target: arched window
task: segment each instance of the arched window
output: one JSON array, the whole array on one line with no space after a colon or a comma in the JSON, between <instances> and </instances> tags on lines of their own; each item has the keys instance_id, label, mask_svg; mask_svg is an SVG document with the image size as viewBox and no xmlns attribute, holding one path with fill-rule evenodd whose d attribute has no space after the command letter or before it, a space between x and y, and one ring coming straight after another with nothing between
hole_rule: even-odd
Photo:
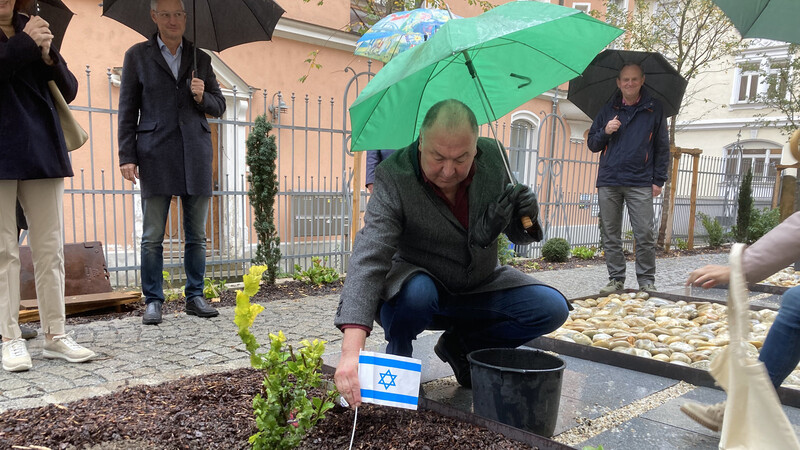
<instances>
[{"instance_id":1,"label":"arched window","mask_svg":"<svg viewBox=\"0 0 800 450\"><path fill-rule=\"evenodd\" d=\"M538 130L539 118L529 112L520 112L512 115L509 149L509 162L512 173L519 182L535 187L536 179L536 166L538 143Z\"/></svg>"}]
</instances>

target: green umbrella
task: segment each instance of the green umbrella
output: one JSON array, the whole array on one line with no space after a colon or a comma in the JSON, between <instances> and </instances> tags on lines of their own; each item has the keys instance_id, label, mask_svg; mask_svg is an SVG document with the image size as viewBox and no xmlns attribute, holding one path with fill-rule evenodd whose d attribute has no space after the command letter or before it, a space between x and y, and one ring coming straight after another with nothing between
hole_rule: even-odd
<instances>
[{"instance_id":1,"label":"green umbrella","mask_svg":"<svg viewBox=\"0 0 800 450\"><path fill-rule=\"evenodd\" d=\"M382 148L403 148L415 140L425 114L432 105L441 100L455 98L467 104L475 113L480 123L492 122L530 99L579 75L599 51L621 34L621 30L574 9L539 2L528 1L506 3L476 17L448 21L426 42L396 56L370 81L349 109L351 118L351 149L355 151Z\"/></svg>"},{"instance_id":2,"label":"green umbrella","mask_svg":"<svg viewBox=\"0 0 800 450\"><path fill-rule=\"evenodd\" d=\"M796 0L714 0L715 4L729 17L743 38L763 38L800 44L800 28L797 23L800 16L800 1Z\"/></svg>"}]
</instances>

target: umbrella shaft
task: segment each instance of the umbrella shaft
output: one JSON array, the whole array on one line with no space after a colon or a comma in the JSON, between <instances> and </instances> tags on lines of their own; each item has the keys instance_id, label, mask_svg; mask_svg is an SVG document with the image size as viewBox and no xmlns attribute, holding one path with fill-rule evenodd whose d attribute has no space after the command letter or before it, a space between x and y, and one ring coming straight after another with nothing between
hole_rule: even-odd
<instances>
[{"instance_id":1,"label":"umbrella shaft","mask_svg":"<svg viewBox=\"0 0 800 450\"><path fill-rule=\"evenodd\" d=\"M511 172L507 157L500 145L493 122L495 119L495 115L487 96L484 88L477 74L472 60L465 49L462 53L465 59L465 63L480 95L484 111L489 119L488 123L504 164L509 179L512 184L517 184L517 183Z\"/></svg>"}]
</instances>

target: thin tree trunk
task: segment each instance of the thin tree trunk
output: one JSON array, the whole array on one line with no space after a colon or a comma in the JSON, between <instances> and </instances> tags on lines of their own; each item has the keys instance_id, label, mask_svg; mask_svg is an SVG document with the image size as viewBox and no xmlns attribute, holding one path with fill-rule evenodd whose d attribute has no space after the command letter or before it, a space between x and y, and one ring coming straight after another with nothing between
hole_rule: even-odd
<instances>
[{"instance_id":1,"label":"thin tree trunk","mask_svg":"<svg viewBox=\"0 0 800 450\"><path fill-rule=\"evenodd\" d=\"M662 194L662 209L658 235L656 245L660 248L664 248L670 207L669 202L673 179L668 178L663 187ZM670 147L675 146L675 122L676 116L669 119L669 139ZM667 171L668 177L672 172L672 156L669 154Z\"/></svg>"}]
</instances>

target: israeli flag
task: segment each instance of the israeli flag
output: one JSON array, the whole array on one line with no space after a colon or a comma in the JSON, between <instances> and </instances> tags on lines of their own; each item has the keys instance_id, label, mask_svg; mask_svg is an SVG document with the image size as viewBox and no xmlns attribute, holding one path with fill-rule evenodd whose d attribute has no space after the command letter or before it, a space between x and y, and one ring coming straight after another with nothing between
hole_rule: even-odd
<instances>
[{"instance_id":1,"label":"israeli flag","mask_svg":"<svg viewBox=\"0 0 800 450\"><path fill-rule=\"evenodd\" d=\"M361 350L359 358L359 381L361 388L362 402L417 410L421 372L421 361L417 359Z\"/></svg>"}]
</instances>

